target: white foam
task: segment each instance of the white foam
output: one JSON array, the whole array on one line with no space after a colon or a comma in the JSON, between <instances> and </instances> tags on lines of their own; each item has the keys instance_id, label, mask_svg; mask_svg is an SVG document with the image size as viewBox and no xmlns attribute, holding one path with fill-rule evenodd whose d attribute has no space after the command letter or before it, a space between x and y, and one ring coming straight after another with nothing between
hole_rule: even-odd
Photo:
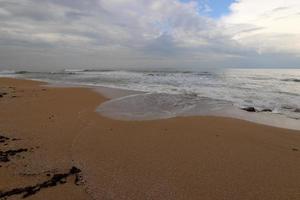
<instances>
[{"instance_id":1,"label":"white foam","mask_svg":"<svg viewBox=\"0 0 300 200\"><path fill-rule=\"evenodd\" d=\"M110 100L102 104L97 108L97 112L103 116L114 119L128 121L141 121L171 118L181 116L210 116L229 117L248 121L260 124L289 129L300 130L300 125L299 120L288 118L283 115L272 113L250 113L234 107L231 103L224 101L219 101L207 98L195 97L184 95L175 95L160 93L149 93L145 94L136 94L118 98Z\"/></svg>"},{"instance_id":2,"label":"white foam","mask_svg":"<svg viewBox=\"0 0 300 200\"><path fill-rule=\"evenodd\" d=\"M300 113L296 112L300 105L300 83L296 81L284 81L287 80L298 80L300 76L300 70L280 70L276 69L262 70L253 69L241 70L237 69L214 72L144 72L122 71L91 71L81 70L68 70L72 73L32 73L18 74L18 76L30 79L43 80L58 84L64 83L87 86L89 87L100 86L130 91L146 93L155 94L166 94L172 96L172 98L165 96L157 98L163 101L169 101L171 106L174 102L174 97L178 102L183 101L179 104L186 104L183 108L165 107L171 109L161 114L154 110L151 115L153 119L156 112L159 118L166 115L171 116L177 115L180 109L189 109L190 114L194 109L190 109L191 104L195 107L201 105L199 98L204 98L211 99L212 104L217 107L220 101L230 102L238 108L252 106L259 110L266 109L272 109L273 113L277 113L289 118L300 118ZM143 101L151 102L148 96L142 96ZM136 111L135 114L143 115L140 111ZM161 110L160 102L156 102ZM149 117L150 110L145 118ZM126 92L120 96L127 95ZM268 113L265 115L272 115L272 113ZM129 97L126 101L131 101Z\"/></svg>"},{"instance_id":3,"label":"white foam","mask_svg":"<svg viewBox=\"0 0 300 200\"><path fill-rule=\"evenodd\" d=\"M129 120L147 120L162 119L174 117L179 116L200 115L204 115L216 112L222 110L231 103L218 101L206 98L197 97L192 95L173 94L159 93L147 93L145 94L137 94L115 99L106 102L100 105L97 110L100 114L114 119Z\"/></svg>"}]
</instances>

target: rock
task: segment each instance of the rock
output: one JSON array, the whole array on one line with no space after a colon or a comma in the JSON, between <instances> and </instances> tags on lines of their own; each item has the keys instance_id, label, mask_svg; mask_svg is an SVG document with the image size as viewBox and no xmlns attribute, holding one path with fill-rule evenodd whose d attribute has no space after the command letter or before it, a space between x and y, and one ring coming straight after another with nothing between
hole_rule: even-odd
<instances>
[{"instance_id":1,"label":"rock","mask_svg":"<svg viewBox=\"0 0 300 200\"><path fill-rule=\"evenodd\" d=\"M272 112L272 110L270 109L262 109L261 112Z\"/></svg>"},{"instance_id":2,"label":"rock","mask_svg":"<svg viewBox=\"0 0 300 200\"><path fill-rule=\"evenodd\" d=\"M248 112L256 112L256 109L253 107L245 107L247 108L242 108L242 110L244 110Z\"/></svg>"},{"instance_id":3,"label":"rock","mask_svg":"<svg viewBox=\"0 0 300 200\"><path fill-rule=\"evenodd\" d=\"M81 172L82 171L74 166L70 169L70 172L68 173L72 174L76 174Z\"/></svg>"},{"instance_id":4,"label":"rock","mask_svg":"<svg viewBox=\"0 0 300 200\"><path fill-rule=\"evenodd\" d=\"M300 113L300 108L297 108L293 111L299 113Z\"/></svg>"}]
</instances>

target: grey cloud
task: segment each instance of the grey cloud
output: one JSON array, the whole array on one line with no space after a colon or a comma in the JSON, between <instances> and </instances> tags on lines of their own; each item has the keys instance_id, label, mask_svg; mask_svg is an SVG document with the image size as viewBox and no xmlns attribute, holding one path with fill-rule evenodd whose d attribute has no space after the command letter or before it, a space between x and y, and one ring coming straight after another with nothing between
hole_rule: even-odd
<instances>
[{"instance_id":1,"label":"grey cloud","mask_svg":"<svg viewBox=\"0 0 300 200\"><path fill-rule=\"evenodd\" d=\"M109 1L99 0L0 0L0 5L3 15L0 11L0 68L29 66L39 70L51 70L55 68L77 67L81 68L85 66L90 67L143 67L164 66L173 67L187 66L196 67L216 66L224 67L243 63L251 58L261 63L263 59L254 57L260 57L253 49L242 46L232 39L232 31L226 31L216 21L198 13L194 5L181 3L176 0L152 1L146 0L122 2L114 0ZM248 32L258 30L258 27L247 27L238 31ZM288 56L284 56L281 60L287 60Z\"/></svg>"},{"instance_id":2,"label":"grey cloud","mask_svg":"<svg viewBox=\"0 0 300 200\"><path fill-rule=\"evenodd\" d=\"M273 9L272 11L275 12L289 9L291 8L289 7L285 6L287 7L278 7Z\"/></svg>"}]
</instances>

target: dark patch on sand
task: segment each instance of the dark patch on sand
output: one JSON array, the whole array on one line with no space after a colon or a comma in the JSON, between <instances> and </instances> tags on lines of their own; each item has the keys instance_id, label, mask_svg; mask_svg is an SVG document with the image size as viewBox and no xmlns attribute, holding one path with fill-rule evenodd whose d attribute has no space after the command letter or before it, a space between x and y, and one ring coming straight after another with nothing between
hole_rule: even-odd
<instances>
[{"instance_id":1,"label":"dark patch on sand","mask_svg":"<svg viewBox=\"0 0 300 200\"><path fill-rule=\"evenodd\" d=\"M76 167L73 166L67 173L58 173L58 169L42 172L43 173L25 174L19 174L22 176L28 176L43 175L44 177L48 177L48 180L41 183L23 187L15 188L8 191L0 191L0 199L6 199L9 197L17 195L22 195L22 199L33 195L43 189L56 186L60 184L64 184L67 183L67 178L70 176L75 176L75 180L74 184L79 186L81 182L82 184L82 177L80 176L81 170ZM27 152L33 152L34 148L19 148L21 149L16 149L4 151L0 151L0 164L1 162L5 163L9 162L12 157L22 158L26 158L20 154ZM20 140L16 138L11 138L4 136L0 136L0 143L7 144L10 142ZM36 146L37 149L40 146ZM25 168L28 165L24 165ZM3 166L1 165L0 165L1 168Z\"/></svg>"},{"instance_id":2,"label":"dark patch on sand","mask_svg":"<svg viewBox=\"0 0 300 200\"><path fill-rule=\"evenodd\" d=\"M21 148L17 149L12 149L4 151L1 150L0 153L0 162L9 162L11 157L16 156L21 158L20 154L25 152L32 151L30 148L29 150L26 148ZM8 146L9 142L14 141L20 140L16 138L11 138L4 136L0 136L0 144L3 144L4 146ZM23 156L22 156L23 159L25 157Z\"/></svg>"},{"instance_id":3,"label":"dark patch on sand","mask_svg":"<svg viewBox=\"0 0 300 200\"><path fill-rule=\"evenodd\" d=\"M67 182L67 178L74 175L75 177L75 184L78 185L81 179L79 173L81 173L81 170L76 167L73 166L69 171L69 172L61 174L54 174L51 179L48 180L41 183L35 184L37 185L23 187L17 188L4 192L1 192L0 190L0 198L6 198L15 195L22 195L22 198L26 198L35 194L41 190L47 188L56 186L60 184L64 184Z\"/></svg>"},{"instance_id":4,"label":"dark patch on sand","mask_svg":"<svg viewBox=\"0 0 300 200\"><path fill-rule=\"evenodd\" d=\"M12 150L4 151L0 151L0 162L8 162L10 161L10 157L17 155L21 154L19 153L27 152L28 150L29 149L21 148L20 149Z\"/></svg>"},{"instance_id":5,"label":"dark patch on sand","mask_svg":"<svg viewBox=\"0 0 300 200\"><path fill-rule=\"evenodd\" d=\"M5 143L9 140L11 139L9 138L4 136L0 136L0 143Z\"/></svg>"},{"instance_id":6,"label":"dark patch on sand","mask_svg":"<svg viewBox=\"0 0 300 200\"><path fill-rule=\"evenodd\" d=\"M7 95L7 93L5 92L0 92L0 96L1 98Z\"/></svg>"},{"instance_id":7,"label":"dark patch on sand","mask_svg":"<svg viewBox=\"0 0 300 200\"><path fill-rule=\"evenodd\" d=\"M9 141L17 141L21 139L15 138L10 138L5 136L1 136L0 134L0 144L3 143L7 144Z\"/></svg>"},{"instance_id":8,"label":"dark patch on sand","mask_svg":"<svg viewBox=\"0 0 300 200\"><path fill-rule=\"evenodd\" d=\"M49 119L53 119L54 117L54 115L53 114L49 114L51 115L47 118Z\"/></svg>"},{"instance_id":9,"label":"dark patch on sand","mask_svg":"<svg viewBox=\"0 0 300 200\"><path fill-rule=\"evenodd\" d=\"M15 87L2 87L4 88L0 88L0 98L4 98L6 96L10 96L8 97L13 98L20 97L16 95L16 91L17 92Z\"/></svg>"}]
</instances>

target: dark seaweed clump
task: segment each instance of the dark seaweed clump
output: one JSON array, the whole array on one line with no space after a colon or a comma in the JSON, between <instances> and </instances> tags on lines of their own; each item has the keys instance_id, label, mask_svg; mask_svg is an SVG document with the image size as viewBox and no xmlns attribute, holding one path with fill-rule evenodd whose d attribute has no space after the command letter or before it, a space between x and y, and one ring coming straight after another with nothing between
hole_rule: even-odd
<instances>
[{"instance_id":1,"label":"dark seaweed clump","mask_svg":"<svg viewBox=\"0 0 300 200\"><path fill-rule=\"evenodd\" d=\"M0 135L0 143L6 143L9 139L10 141L10 138L3 136Z\"/></svg>"},{"instance_id":2,"label":"dark seaweed clump","mask_svg":"<svg viewBox=\"0 0 300 200\"><path fill-rule=\"evenodd\" d=\"M28 150L29 149L22 148L21 149L13 150L4 151L0 151L0 162L8 162L10 161L10 157L14 156L20 153L27 152Z\"/></svg>"},{"instance_id":3,"label":"dark seaweed clump","mask_svg":"<svg viewBox=\"0 0 300 200\"><path fill-rule=\"evenodd\" d=\"M7 95L7 93L5 92L0 92L0 98L1 98Z\"/></svg>"},{"instance_id":4,"label":"dark seaweed clump","mask_svg":"<svg viewBox=\"0 0 300 200\"><path fill-rule=\"evenodd\" d=\"M4 192L1 192L0 190L0 198L6 198L15 195L21 195L22 193L22 198L26 198L35 194L41 190L47 188L56 186L59 184L63 184L67 182L67 178L70 176L76 175L75 176L75 184L78 185L80 180L79 172L80 174L81 172L81 170L74 166L68 171L70 172L59 174L54 174L51 179L48 180L41 183L35 184L37 185L23 187L17 188Z\"/></svg>"}]
</instances>

